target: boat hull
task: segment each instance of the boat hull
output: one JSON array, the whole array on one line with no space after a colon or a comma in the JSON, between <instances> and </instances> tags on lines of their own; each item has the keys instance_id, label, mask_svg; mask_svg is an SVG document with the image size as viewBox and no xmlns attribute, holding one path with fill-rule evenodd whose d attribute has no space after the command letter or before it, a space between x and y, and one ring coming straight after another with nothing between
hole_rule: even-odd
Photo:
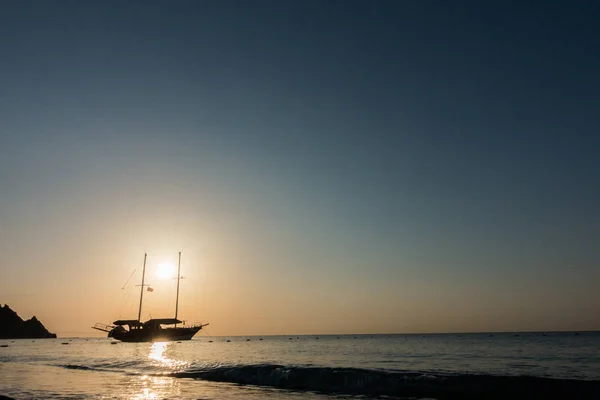
<instances>
[{"instance_id":1,"label":"boat hull","mask_svg":"<svg viewBox=\"0 0 600 400\"><path fill-rule=\"evenodd\" d=\"M166 328L158 330L142 329L136 329L128 331L116 331L109 333L109 336L117 340L124 342L159 342L176 341L191 340L192 337L203 327L199 326L197 327L186 327Z\"/></svg>"}]
</instances>

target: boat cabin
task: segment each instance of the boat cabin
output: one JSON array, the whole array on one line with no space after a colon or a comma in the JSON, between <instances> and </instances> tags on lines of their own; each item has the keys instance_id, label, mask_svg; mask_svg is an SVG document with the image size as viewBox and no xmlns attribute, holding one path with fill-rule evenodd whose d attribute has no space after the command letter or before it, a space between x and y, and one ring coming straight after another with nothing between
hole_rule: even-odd
<instances>
[{"instance_id":1,"label":"boat cabin","mask_svg":"<svg viewBox=\"0 0 600 400\"><path fill-rule=\"evenodd\" d=\"M151 319L145 322L143 322L136 320L118 320L113 322L113 326L114 325L119 327L128 326L129 331L134 330L140 329L155 330L160 330L162 325L173 325L182 324L183 322L175 318L161 318L159 319Z\"/></svg>"}]
</instances>

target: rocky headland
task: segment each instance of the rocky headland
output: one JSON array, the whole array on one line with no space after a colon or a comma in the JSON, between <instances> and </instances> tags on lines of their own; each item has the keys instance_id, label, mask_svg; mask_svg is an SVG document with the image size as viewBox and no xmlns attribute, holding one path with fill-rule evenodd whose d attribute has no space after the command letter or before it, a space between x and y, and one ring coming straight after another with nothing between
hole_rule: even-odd
<instances>
[{"instance_id":1,"label":"rocky headland","mask_svg":"<svg viewBox=\"0 0 600 400\"><path fill-rule=\"evenodd\" d=\"M50 333L38 319L34 316L28 320L24 320L14 311L7 305L2 306L4 307L0 307L0 339L42 338L56 338L56 334Z\"/></svg>"}]
</instances>

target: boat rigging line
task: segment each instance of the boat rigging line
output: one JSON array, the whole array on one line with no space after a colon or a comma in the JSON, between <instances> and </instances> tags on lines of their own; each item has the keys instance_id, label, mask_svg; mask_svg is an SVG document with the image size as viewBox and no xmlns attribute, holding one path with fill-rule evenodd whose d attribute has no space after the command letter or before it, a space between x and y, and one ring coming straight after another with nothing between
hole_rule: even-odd
<instances>
[{"instance_id":1,"label":"boat rigging line","mask_svg":"<svg viewBox=\"0 0 600 400\"><path fill-rule=\"evenodd\" d=\"M130 276L121 289L123 290L127 285L135 273L136 271L136 269L134 269L134 270Z\"/></svg>"}]
</instances>

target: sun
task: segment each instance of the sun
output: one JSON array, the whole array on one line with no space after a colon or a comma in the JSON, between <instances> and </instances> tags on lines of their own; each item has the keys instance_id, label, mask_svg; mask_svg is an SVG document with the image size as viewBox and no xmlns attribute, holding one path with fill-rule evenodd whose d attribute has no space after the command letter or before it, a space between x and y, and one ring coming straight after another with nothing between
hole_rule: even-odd
<instances>
[{"instance_id":1,"label":"sun","mask_svg":"<svg viewBox=\"0 0 600 400\"><path fill-rule=\"evenodd\" d=\"M169 263L163 263L158 265L155 271L155 276L159 279L167 279L173 277L175 274L175 269L173 265Z\"/></svg>"}]
</instances>

